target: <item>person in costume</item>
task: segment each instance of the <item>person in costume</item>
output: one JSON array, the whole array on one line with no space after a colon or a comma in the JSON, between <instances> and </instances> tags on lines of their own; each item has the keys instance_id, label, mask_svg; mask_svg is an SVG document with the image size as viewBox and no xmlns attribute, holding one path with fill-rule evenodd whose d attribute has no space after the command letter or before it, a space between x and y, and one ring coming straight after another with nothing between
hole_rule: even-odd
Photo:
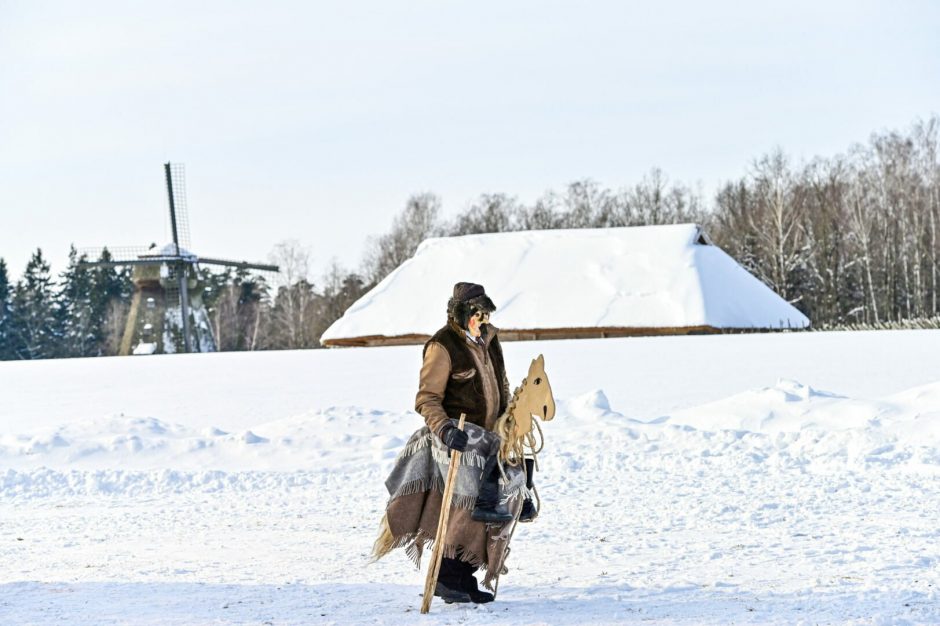
<instances>
[{"instance_id":1,"label":"person in costume","mask_svg":"<svg viewBox=\"0 0 940 626\"><path fill-rule=\"evenodd\" d=\"M532 466L527 461L526 468L499 466L500 438L494 429L512 399L497 330L488 320L496 307L481 285L462 281L455 285L447 306L447 323L425 343L415 408L427 425L412 434L385 483L390 495L380 534L373 549L374 560L402 546L417 565L425 546L433 540L442 504L443 480L452 450L462 452L446 541L435 593L447 602L492 602L494 594L481 590L474 572L486 567L484 586L491 588L502 568L514 520L531 521L538 514L530 498ZM461 414L466 415L464 431L457 426Z\"/></svg>"}]
</instances>

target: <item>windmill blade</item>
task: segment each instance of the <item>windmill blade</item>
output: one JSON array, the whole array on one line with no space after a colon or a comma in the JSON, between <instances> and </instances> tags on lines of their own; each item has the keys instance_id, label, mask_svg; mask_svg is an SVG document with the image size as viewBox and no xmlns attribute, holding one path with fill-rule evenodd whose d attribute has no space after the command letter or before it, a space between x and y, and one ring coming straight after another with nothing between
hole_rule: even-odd
<instances>
[{"instance_id":1,"label":"windmill blade","mask_svg":"<svg viewBox=\"0 0 940 626\"><path fill-rule=\"evenodd\" d=\"M173 242L177 248L177 252L181 248L188 251L190 247L189 223L186 197L185 174L185 168L183 164L166 162L164 165Z\"/></svg>"},{"instance_id":2,"label":"windmill blade","mask_svg":"<svg viewBox=\"0 0 940 626\"><path fill-rule=\"evenodd\" d=\"M143 265L155 260L154 249L143 246L126 246L114 247L107 246L99 247L80 248L78 252L79 258L83 257L87 259L79 264L84 267L95 266L110 267L128 265ZM108 261L101 261L106 251L109 257ZM165 259L165 254L160 256ZM155 262L159 264L160 260Z\"/></svg>"},{"instance_id":3,"label":"windmill blade","mask_svg":"<svg viewBox=\"0 0 940 626\"><path fill-rule=\"evenodd\" d=\"M171 259L158 257L153 259L122 260L112 261L90 261L77 263L81 267L112 267L158 265L162 265L168 261L178 261L178 258L175 257Z\"/></svg>"},{"instance_id":4,"label":"windmill blade","mask_svg":"<svg viewBox=\"0 0 940 626\"><path fill-rule=\"evenodd\" d=\"M275 265L271 265L255 263L251 263L243 261L236 261L221 259L198 257L198 264L227 266L245 269L253 269L261 271L275 272L279 272L279 267Z\"/></svg>"}]
</instances>

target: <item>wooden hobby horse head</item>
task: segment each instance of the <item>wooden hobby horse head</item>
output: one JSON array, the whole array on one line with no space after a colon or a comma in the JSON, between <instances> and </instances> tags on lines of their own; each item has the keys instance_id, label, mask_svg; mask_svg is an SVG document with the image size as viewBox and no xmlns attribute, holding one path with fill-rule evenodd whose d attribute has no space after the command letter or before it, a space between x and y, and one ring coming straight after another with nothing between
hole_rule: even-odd
<instances>
[{"instance_id":1,"label":"wooden hobby horse head","mask_svg":"<svg viewBox=\"0 0 940 626\"><path fill-rule=\"evenodd\" d=\"M497 419L494 430L502 440L499 457L502 462L515 466L521 463L527 452L532 455L538 454L542 447L541 431L536 418L546 421L553 420L555 413L555 405L549 380L545 372L543 355L539 355L536 359L532 360L527 374L520 386L516 388L504 414ZM539 433L538 440L534 433L536 429Z\"/></svg>"}]
</instances>

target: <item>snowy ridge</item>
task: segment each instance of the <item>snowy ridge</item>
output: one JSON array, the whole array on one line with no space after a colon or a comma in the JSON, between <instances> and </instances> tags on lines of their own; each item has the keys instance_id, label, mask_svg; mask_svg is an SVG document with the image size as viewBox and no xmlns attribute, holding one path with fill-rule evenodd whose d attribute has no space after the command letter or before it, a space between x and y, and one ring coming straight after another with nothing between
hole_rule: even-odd
<instances>
[{"instance_id":1,"label":"snowy ridge","mask_svg":"<svg viewBox=\"0 0 940 626\"><path fill-rule=\"evenodd\" d=\"M744 392L719 401L674 413L670 418L670 422L690 425L703 430L725 429L769 433L789 432L805 430L834 431L861 429L905 442L937 446L940 442L940 383L931 383L875 400L859 400L816 389L793 380L781 379L774 386Z\"/></svg>"},{"instance_id":2,"label":"snowy ridge","mask_svg":"<svg viewBox=\"0 0 940 626\"><path fill-rule=\"evenodd\" d=\"M81 496L123 496L132 498L194 492L209 494L225 491L245 493L255 491L264 492L288 490L292 488L306 488L321 484L322 472L276 472L266 471L246 472L159 470L145 471L123 470L55 470L44 468L25 471L7 470L0 474L0 496L16 501L40 498L55 498Z\"/></svg>"},{"instance_id":3,"label":"snowy ridge","mask_svg":"<svg viewBox=\"0 0 940 626\"><path fill-rule=\"evenodd\" d=\"M0 435L0 467L30 468L49 467L75 469L128 469L141 470L167 468L187 470L214 469L241 471L245 469L291 471L320 466L325 471L346 465L395 455L387 450L404 445L404 439L389 433L409 428L403 422L420 423L414 414L394 414L352 407L332 407L291 418L272 421L232 433L217 427L193 428L152 418L117 416L71 422L58 427L41 429L35 433Z\"/></svg>"},{"instance_id":4,"label":"snowy ridge","mask_svg":"<svg viewBox=\"0 0 940 626\"><path fill-rule=\"evenodd\" d=\"M869 333L814 333L511 343L504 348L513 383L534 355L544 353L559 412L543 429L546 440L535 481L543 508L536 523L519 526L496 603L471 607L437 604L421 621L436 625L545 624L917 624L940 623L940 536L935 519L940 505L940 441L936 429L940 390L940 332L909 331ZM422 421L412 410L421 347L361 350L231 353L0 364L0 620L3 624L380 624L410 626L416 621L423 576L399 553L370 564L369 555L388 495L383 482L395 456Z\"/></svg>"},{"instance_id":5,"label":"snowy ridge","mask_svg":"<svg viewBox=\"0 0 940 626\"><path fill-rule=\"evenodd\" d=\"M169 492L305 488L330 475L369 467L382 474L404 445L408 432L422 423L412 412L396 413L352 407L331 407L299 416L268 422L233 434L216 427L195 429L150 418L118 416L67 424L57 428L0 437L0 466L10 468L0 476L0 495L19 498L93 494L132 495ZM621 462L634 462L649 454L665 463L721 464L747 471L763 468L807 470L890 468L940 473L940 383L922 386L875 401L857 400L814 389L789 379L770 387L753 390L647 422L628 418L612 409L602 389L560 401L557 420L544 426L559 459L545 458L548 466L561 461L560 471L579 471L587 459L598 454L593 440L582 440L583 432L602 434L607 445L615 444Z\"/></svg>"},{"instance_id":6,"label":"snowy ridge","mask_svg":"<svg viewBox=\"0 0 940 626\"><path fill-rule=\"evenodd\" d=\"M795 386L808 390L794 381L782 381L777 387L741 394L770 400L761 404L753 401L738 421L721 413L716 421L717 407L728 403L742 409L742 399L737 397L710 405L706 410L690 409L646 423L627 419L611 410L602 391L596 391L567 403L574 410L568 418L582 429L603 432L605 441L616 441L634 457L653 455L666 462L671 458L700 462L706 465L720 463L746 471L762 465L767 469L798 469L817 472L892 468L940 473L940 436L927 436L917 429L924 415L914 406L905 407L906 411L897 410L887 427L880 424L875 412L880 403L867 403L844 399L846 404L870 409L870 418L862 418L859 426L841 424L833 428L820 428L820 423L834 411L830 403L815 411L807 408L790 410L801 415L801 422L780 414L779 402L794 402L793 397L782 395ZM761 421L759 428L748 428L743 425L752 421L751 413L771 416ZM629 425L610 426L613 418L625 419ZM927 420L935 427L940 418L927 416ZM821 398L832 398L832 394L820 393Z\"/></svg>"}]
</instances>

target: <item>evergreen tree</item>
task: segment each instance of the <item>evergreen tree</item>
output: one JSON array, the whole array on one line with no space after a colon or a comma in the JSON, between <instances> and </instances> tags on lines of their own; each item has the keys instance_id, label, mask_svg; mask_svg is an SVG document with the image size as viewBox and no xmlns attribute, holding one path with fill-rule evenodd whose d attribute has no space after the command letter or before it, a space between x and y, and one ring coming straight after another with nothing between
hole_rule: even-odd
<instances>
[{"instance_id":1,"label":"evergreen tree","mask_svg":"<svg viewBox=\"0 0 940 626\"><path fill-rule=\"evenodd\" d=\"M7 267L4 259L0 258L0 360L7 360L15 358L12 352L10 334L10 287Z\"/></svg>"},{"instance_id":2,"label":"evergreen tree","mask_svg":"<svg viewBox=\"0 0 940 626\"><path fill-rule=\"evenodd\" d=\"M238 290L237 317L240 330L240 338L236 350L255 350L261 322L261 315L265 308L264 304L268 296L267 291L267 285L263 278L256 275L252 275L244 268L236 269L235 284Z\"/></svg>"},{"instance_id":3,"label":"evergreen tree","mask_svg":"<svg viewBox=\"0 0 940 626\"><path fill-rule=\"evenodd\" d=\"M117 299L128 301L133 293L133 284L131 278L131 272L129 268L122 268L98 266L93 273L94 290L99 298L103 300ZM108 263L113 261L113 257L108 249L104 248L98 260L101 263Z\"/></svg>"},{"instance_id":4,"label":"evergreen tree","mask_svg":"<svg viewBox=\"0 0 940 626\"><path fill-rule=\"evenodd\" d=\"M43 257L41 249L37 249L28 263L22 280L16 284L11 305L11 325L12 347L16 357L28 360L55 357L57 350L57 345L60 338L54 307L55 299L49 265Z\"/></svg>"},{"instance_id":5,"label":"evergreen tree","mask_svg":"<svg viewBox=\"0 0 940 626\"><path fill-rule=\"evenodd\" d=\"M73 245L70 249L68 267L61 276L61 286L56 299L57 322L62 334L62 339L57 356L71 357L99 356L100 350L103 318L97 315L92 306L92 301L94 285L92 271L81 264L87 260L84 254L79 256Z\"/></svg>"}]
</instances>

